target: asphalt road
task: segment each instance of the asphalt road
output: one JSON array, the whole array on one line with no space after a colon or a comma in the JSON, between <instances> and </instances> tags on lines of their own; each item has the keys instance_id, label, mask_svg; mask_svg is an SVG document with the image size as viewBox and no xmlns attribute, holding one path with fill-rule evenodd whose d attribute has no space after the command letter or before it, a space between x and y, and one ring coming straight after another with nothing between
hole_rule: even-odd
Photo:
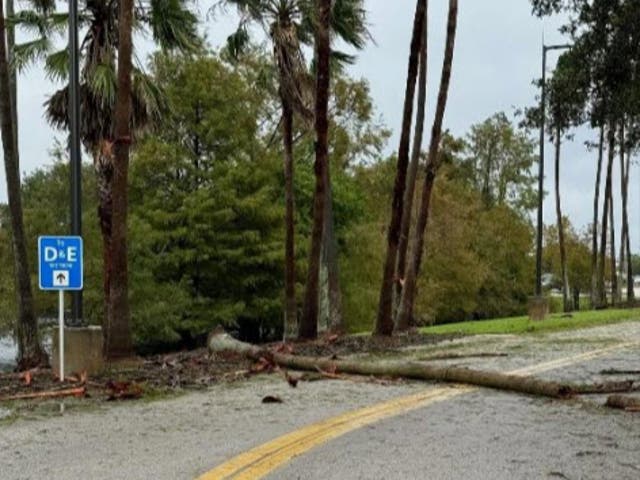
<instances>
[{"instance_id":1,"label":"asphalt road","mask_svg":"<svg viewBox=\"0 0 640 480\"><path fill-rule=\"evenodd\" d=\"M245 383L215 387L208 391L157 402L129 404L88 412L68 411L65 415L0 425L0 479L192 479L250 449L292 431L339 414L387 400L443 387L421 383L396 383L389 385L332 381L305 383L293 390L279 377L260 377ZM273 463L269 479L528 479L532 478L607 479L640 479L640 415L607 410L593 403L554 401L479 389L371 424L323 443L284 464ZM457 359L445 362L506 371L629 342L640 342L640 322L545 336L511 337L486 337L440 345L439 351L460 353L500 352L506 357ZM538 374L546 378L601 380L600 370L607 368L640 369L640 348L635 347L612 351L603 357ZM403 353L416 359L432 355L437 351L432 347ZM279 395L285 403L266 405L259 401L265 394Z\"/></svg>"}]
</instances>

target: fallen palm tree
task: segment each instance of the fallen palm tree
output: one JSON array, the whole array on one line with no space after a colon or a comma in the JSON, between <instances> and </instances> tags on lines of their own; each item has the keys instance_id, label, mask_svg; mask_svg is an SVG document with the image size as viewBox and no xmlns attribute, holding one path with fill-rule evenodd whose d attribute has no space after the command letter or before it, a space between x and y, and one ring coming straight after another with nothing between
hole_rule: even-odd
<instances>
[{"instance_id":1,"label":"fallen palm tree","mask_svg":"<svg viewBox=\"0 0 640 480\"><path fill-rule=\"evenodd\" d=\"M392 377L465 384L552 398L568 398L577 394L592 393L609 393L631 391L634 382L613 382L601 384L575 384L550 381L528 376L523 376L492 371L486 371L454 366L436 366L413 361L372 362L360 360L340 360L296 355L266 349L239 341L224 333L215 333L210 336L208 343L209 350L213 353L221 355L227 354L241 355L256 361L267 361L278 366L298 370L331 372L332 374L341 373L372 376Z\"/></svg>"},{"instance_id":2,"label":"fallen palm tree","mask_svg":"<svg viewBox=\"0 0 640 480\"><path fill-rule=\"evenodd\" d=\"M46 399L66 397L72 396L75 397L83 397L86 393L86 387L82 386L81 387L44 391L40 391L25 393L4 396L0 397L0 402L9 401L23 400Z\"/></svg>"},{"instance_id":3,"label":"fallen palm tree","mask_svg":"<svg viewBox=\"0 0 640 480\"><path fill-rule=\"evenodd\" d=\"M627 396L619 395L612 395L607 398L606 406L612 408L635 412L640 412L640 397Z\"/></svg>"}]
</instances>

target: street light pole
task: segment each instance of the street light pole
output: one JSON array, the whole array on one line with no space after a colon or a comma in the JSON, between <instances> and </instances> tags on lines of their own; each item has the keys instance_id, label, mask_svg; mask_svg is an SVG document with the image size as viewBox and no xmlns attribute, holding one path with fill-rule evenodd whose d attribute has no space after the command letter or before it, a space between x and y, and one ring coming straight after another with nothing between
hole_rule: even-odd
<instances>
[{"instance_id":1,"label":"street light pole","mask_svg":"<svg viewBox=\"0 0 640 480\"><path fill-rule=\"evenodd\" d=\"M570 44L545 46L543 43L542 50L542 78L541 93L540 116L540 142L538 186L538 199L536 253L536 281L535 294L537 298L542 298L542 258L543 236L543 208L544 186L544 157L546 106L546 75L547 53L552 50L560 50L572 48Z\"/></svg>"},{"instance_id":2,"label":"street light pole","mask_svg":"<svg viewBox=\"0 0 640 480\"><path fill-rule=\"evenodd\" d=\"M82 173L80 133L79 67L78 24L78 0L69 0L69 18L68 22L69 30L69 106L68 104L70 135L70 161L71 235L82 236L82 218L81 193ZM77 325L83 322L83 306L82 291L74 291L72 298L72 322Z\"/></svg>"}]
</instances>

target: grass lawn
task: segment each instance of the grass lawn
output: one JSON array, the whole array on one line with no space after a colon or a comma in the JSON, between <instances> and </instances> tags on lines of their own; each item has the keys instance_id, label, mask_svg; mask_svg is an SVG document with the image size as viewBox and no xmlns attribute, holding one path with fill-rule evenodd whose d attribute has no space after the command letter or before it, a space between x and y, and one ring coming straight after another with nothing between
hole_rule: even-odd
<instances>
[{"instance_id":1,"label":"grass lawn","mask_svg":"<svg viewBox=\"0 0 640 480\"><path fill-rule=\"evenodd\" d=\"M640 320L640 308L638 309L618 309L574 312L571 317L562 318L562 314L551 314L546 320L539 322L531 322L527 316L497 319L446 324L420 328L421 332L431 334L446 334L459 333L471 335L476 334L511 334L548 332L590 327L632 320Z\"/></svg>"}]
</instances>

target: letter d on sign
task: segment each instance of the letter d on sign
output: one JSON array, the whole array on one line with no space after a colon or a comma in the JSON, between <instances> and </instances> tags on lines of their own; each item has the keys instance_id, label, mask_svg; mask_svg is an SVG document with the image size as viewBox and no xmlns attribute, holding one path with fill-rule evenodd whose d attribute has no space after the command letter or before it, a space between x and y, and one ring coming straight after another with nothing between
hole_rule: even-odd
<instances>
[{"instance_id":1,"label":"letter d on sign","mask_svg":"<svg viewBox=\"0 0 640 480\"><path fill-rule=\"evenodd\" d=\"M57 251L55 248L47 246L44 250L44 258L46 262L51 262L56 260L57 258Z\"/></svg>"}]
</instances>

